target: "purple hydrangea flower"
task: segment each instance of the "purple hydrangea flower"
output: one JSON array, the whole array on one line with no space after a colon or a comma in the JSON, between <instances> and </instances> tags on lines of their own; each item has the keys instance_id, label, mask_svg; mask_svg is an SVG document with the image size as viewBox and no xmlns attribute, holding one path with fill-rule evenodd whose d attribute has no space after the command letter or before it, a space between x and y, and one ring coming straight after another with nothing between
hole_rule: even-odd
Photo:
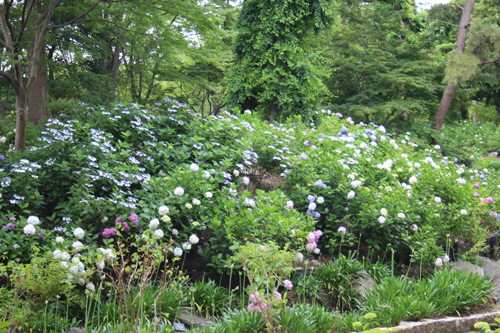
<instances>
[{"instance_id":1,"label":"purple hydrangea flower","mask_svg":"<svg viewBox=\"0 0 500 333\"><path fill-rule=\"evenodd\" d=\"M329 187L325 184L323 182L320 178L315 184L317 186L322 188L326 188Z\"/></svg>"},{"instance_id":2,"label":"purple hydrangea flower","mask_svg":"<svg viewBox=\"0 0 500 333\"><path fill-rule=\"evenodd\" d=\"M138 221L134 221L133 223L136 227L136 231L139 232L141 228L141 226L139 222Z\"/></svg>"},{"instance_id":3,"label":"purple hydrangea flower","mask_svg":"<svg viewBox=\"0 0 500 333\"><path fill-rule=\"evenodd\" d=\"M125 232L129 232L130 231L130 227L128 223L127 222L123 222L122 224L122 228L123 228Z\"/></svg>"},{"instance_id":4,"label":"purple hydrangea flower","mask_svg":"<svg viewBox=\"0 0 500 333\"><path fill-rule=\"evenodd\" d=\"M38 237L39 239L43 240L44 238L44 232L42 231L40 231Z\"/></svg>"},{"instance_id":5,"label":"purple hydrangea flower","mask_svg":"<svg viewBox=\"0 0 500 333\"><path fill-rule=\"evenodd\" d=\"M307 198L310 203L313 202L315 202L315 197L312 195L308 195Z\"/></svg>"},{"instance_id":6,"label":"purple hydrangea flower","mask_svg":"<svg viewBox=\"0 0 500 333\"><path fill-rule=\"evenodd\" d=\"M110 230L110 234L113 236L116 236L117 235L117 231L116 228L113 227L108 230Z\"/></svg>"},{"instance_id":7,"label":"purple hydrangea flower","mask_svg":"<svg viewBox=\"0 0 500 333\"><path fill-rule=\"evenodd\" d=\"M111 232L109 228L107 228L102 232L102 236L107 239L111 237Z\"/></svg>"},{"instance_id":8,"label":"purple hydrangea flower","mask_svg":"<svg viewBox=\"0 0 500 333\"><path fill-rule=\"evenodd\" d=\"M9 221L13 222L17 220L16 219L15 217L11 217L10 216Z\"/></svg>"},{"instance_id":9,"label":"purple hydrangea flower","mask_svg":"<svg viewBox=\"0 0 500 333\"><path fill-rule=\"evenodd\" d=\"M303 152L300 156L300 157L302 160L306 160L307 159L307 155L304 153Z\"/></svg>"},{"instance_id":10,"label":"purple hydrangea flower","mask_svg":"<svg viewBox=\"0 0 500 333\"><path fill-rule=\"evenodd\" d=\"M4 159L4 155L0 155L0 162L3 162L5 158Z\"/></svg>"}]
</instances>

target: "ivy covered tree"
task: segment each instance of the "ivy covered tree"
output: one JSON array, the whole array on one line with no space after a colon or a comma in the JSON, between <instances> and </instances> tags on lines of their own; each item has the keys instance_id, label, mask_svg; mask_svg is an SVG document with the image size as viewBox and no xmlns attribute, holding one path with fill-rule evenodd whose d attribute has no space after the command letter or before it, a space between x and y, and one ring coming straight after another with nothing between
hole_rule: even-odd
<instances>
[{"instance_id":1,"label":"ivy covered tree","mask_svg":"<svg viewBox=\"0 0 500 333\"><path fill-rule=\"evenodd\" d=\"M317 64L320 59L318 54L311 51L307 39L323 28L329 27L333 20L333 2L320 0L244 0L237 27L238 33L234 44L235 64L228 77L229 100L232 105L256 110L271 121L293 115L302 115L304 119L310 119L326 89L321 79Z\"/></svg>"}]
</instances>

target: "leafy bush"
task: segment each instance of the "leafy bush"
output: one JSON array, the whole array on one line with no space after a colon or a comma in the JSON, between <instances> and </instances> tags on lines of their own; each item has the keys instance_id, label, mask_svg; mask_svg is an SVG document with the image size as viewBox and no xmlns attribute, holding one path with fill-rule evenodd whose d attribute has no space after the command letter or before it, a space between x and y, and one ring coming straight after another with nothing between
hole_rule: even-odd
<instances>
[{"instance_id":1,"label":"leafy bush","mask_svg":"<svg viewBox=\"0 0 500 333\"><path fill-rule=\"evenodd\" d=\"M451 271L441 270L432 277L421 281L413 281L403 277L393 277L384 279L381 283L375 285L374 289L367 292L364 297L364 304L361 311L375 313L381 325L395 326L402 320L418 320L424 317L447 314L452 312L467 311L471 307L488 302L493 286L488 277L482 277L463 271ZM452 294L449 289L453 289Z\"/></svg>"},{"instance_id":2,"label":"leafy bush","mask_svg":"<svg viewBox=\"0 0 500 333\"><path fill-rule=\"evenodd\" d=\"M363 269L363 265L357 261L351 252L347 257L341 254L337 259L333 260L326 264L318 266L314 271L313 275L321 281L328 292L331 299L331 303L338 309L347 310L351 309L356 306L358 293L353 288L353 283L358 279L358 275Z\"/></svg>"}]
</instances>

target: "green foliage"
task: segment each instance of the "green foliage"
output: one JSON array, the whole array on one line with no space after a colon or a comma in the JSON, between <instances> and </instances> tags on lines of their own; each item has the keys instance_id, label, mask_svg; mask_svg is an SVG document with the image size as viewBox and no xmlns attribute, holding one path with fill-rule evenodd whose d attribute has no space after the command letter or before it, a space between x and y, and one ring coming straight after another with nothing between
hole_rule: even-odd
<instances>
[{"instance_id":1,"label":"green foliage","mask_svg":"<svg viewBox=\"0 0 500 333\"><path fill-rule=\"evenodd\" d=\"M202 281L195 282L193 285L194 292L192 294L192 298L195 306L198 313L204 313L208 316L213 317L220 314L228 308L229 299L229 295L226 289L222 287L216 285L213 280L209 280L208 282Z\"/></svg>"},{"instance_id":2,"label":"green foliage","mask_svg":"<svg viewBox=\"0 0 500 333\"><path fill-rule=\"evenodd\" d=\"M466 311L472 307L487 302L493 286L488 277L481 277L461 270L451 271L440 270L433 277L419 281L414 281L401 277L393 277L385 279L366 294L362 311L375 313L381 325L395 326L402 320L418 320L426 316L449 314L447 313ZM453 287L453 293L449 292Z\"/></svg>"},{"instance_id":3,"label":"green foliage","mask_svg":"<svg viewBox=\"0 0 500 333\"><path fill-rule=\"evenodd\" d=\"M358 293L353 288L353 284L358 279L358 275L363 269L363 265L356 260L353 253L350 253L347 257L341 254L338 258L324 265L320 265L314 272L313 275L321 281L328 292L332 304L337 309L348 310L354 308L357 304L357 300Z\"/></svg>"},{"instance_id":4,"label":"green foliage","mask_svg":"<svg viewBox=\"0 0 500 333\"><path fill-rule=\"evenodd\" d=\"M309 50L306 42L308 38L313 38L313 31L328 27L332 22L332 3L314 0L289 1L291 0L269 1L247 0L244 4L238 20L237 28L238 34L233 45L236 63L228 77L229 100L232 105L244 109L256 109L262 117L268 117L272 120L301 115L304 121L312 121L320 96L325 93L325 88L320 79L321 74L317 67L319 60L318 54Z\"/></svg>"}]
</instances>

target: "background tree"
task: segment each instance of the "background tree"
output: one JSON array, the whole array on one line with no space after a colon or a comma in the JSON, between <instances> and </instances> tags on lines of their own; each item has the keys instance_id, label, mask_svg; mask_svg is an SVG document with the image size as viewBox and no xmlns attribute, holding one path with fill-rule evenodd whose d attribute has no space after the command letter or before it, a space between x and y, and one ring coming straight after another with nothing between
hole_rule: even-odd
<instances>
[{"instance_id":1,"label":"background tree","mask_svg":"<svg viewBox=\"0 0 500 333\"><path fill-rule=\"evenodd\" d=\"M319 101L326 90L317 67L319 56L310 49L307 38L314 38L313 33L329 26L333 21L332 2L316 0L245 0L238 20L237 29L238 34L234 44L235 66L231 69L228 80L230 104L237 107L254 109L269 117L270 122L282 116L301 115L306 119L312 119L313 112L316 111Z\"/></svg>"},{"instance_id":2,"label":"background tree","mask_svg":"<svg viewBox=\"0 0 500 333\"><path fill-rule=\"evenodd\" d=\"M423 27L419 18L415 17L414 8L410 6L402 9L389 2L375 2L354 1L339 6L340 24L330 32L322 34L321 45L326 45L323 55L327 61L325 68L329 75L325 82L330 92L327 107L337 110L366 122L373 121L383 124L390 124L418 118L428 118L432 109L436 106L436 92L439 88L436 73L443 69L433 60L431 43L420 38L419 33Z\"/></svg>"}]
</instances>

